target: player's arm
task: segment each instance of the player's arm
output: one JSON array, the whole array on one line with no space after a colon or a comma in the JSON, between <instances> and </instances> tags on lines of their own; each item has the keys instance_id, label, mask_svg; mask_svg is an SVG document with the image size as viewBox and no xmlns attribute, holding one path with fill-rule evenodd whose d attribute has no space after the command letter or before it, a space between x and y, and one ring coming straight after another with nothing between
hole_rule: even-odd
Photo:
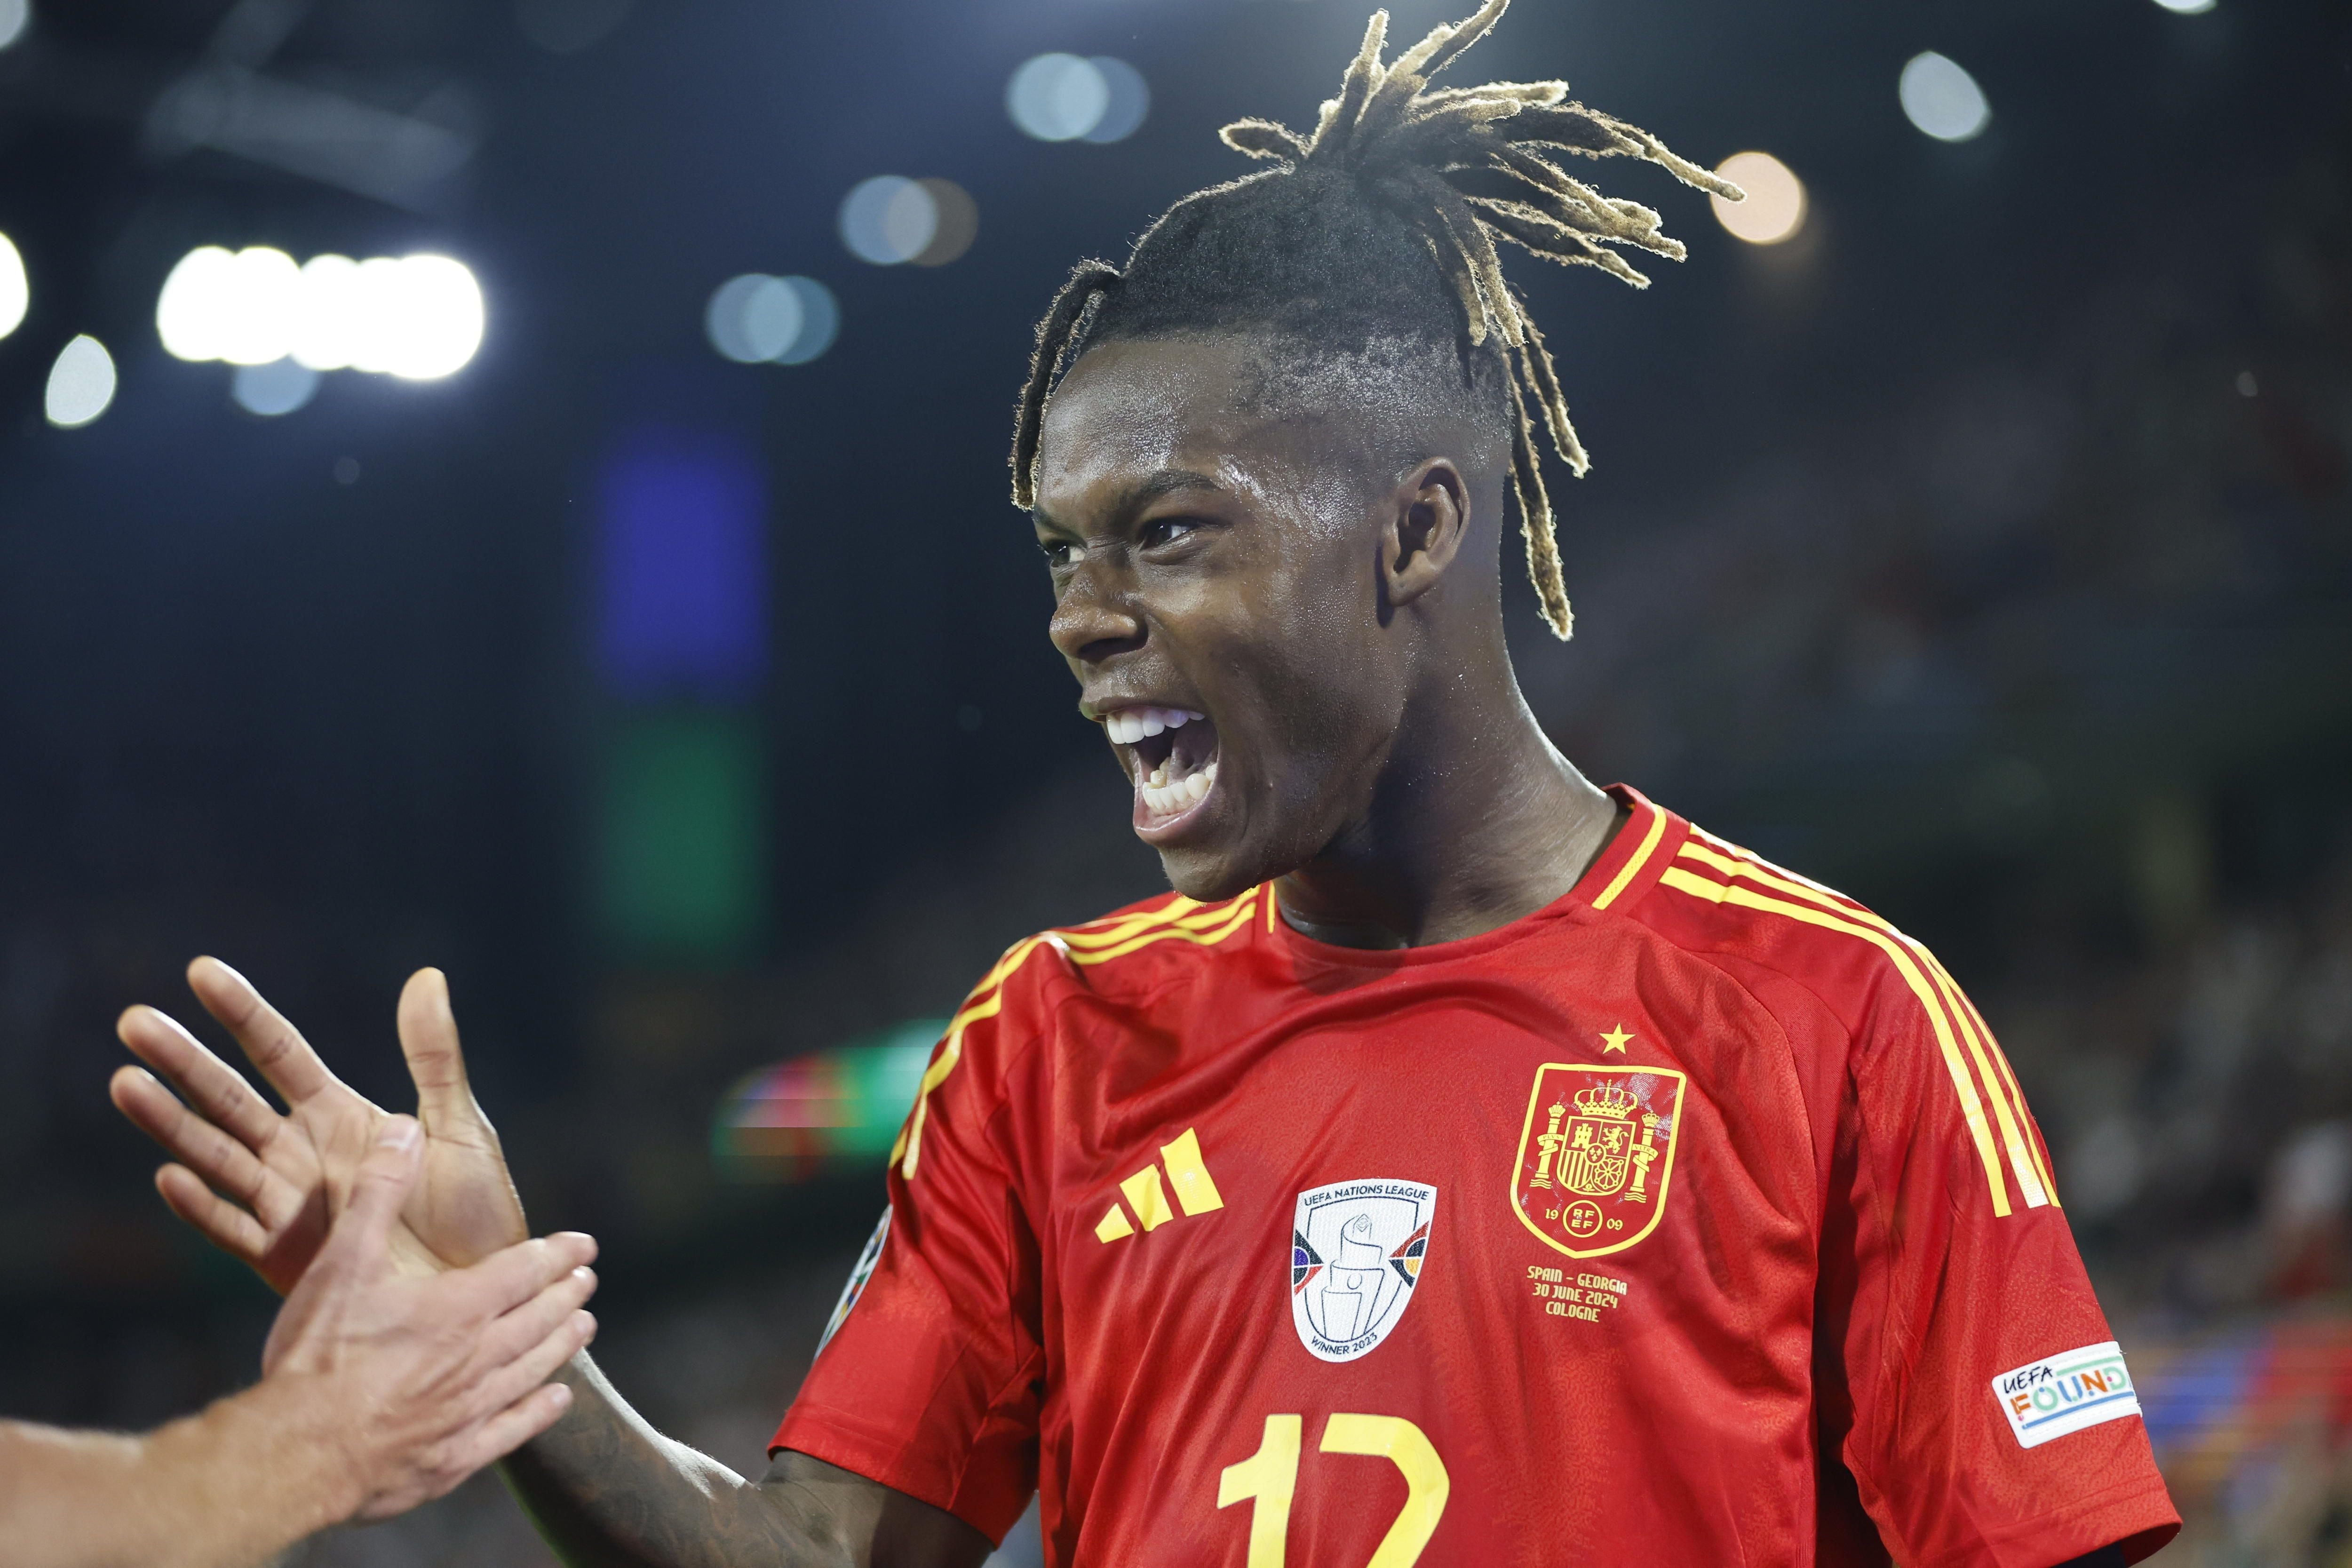
<instances>
[{"instance_id":1,"label":"player's arm","mask_svg":"<svg viewBox=\"0 0 2352 1568\"><path fill-rule=\"evenodd\" d=\"M822 1564L828 1568L971 1568L992 1551L986 1537L953 1515L849 1471L801 1454L783 1451L757 1482L656 1430L624 1401L584 1354L566 1373L575 1398L571 1416L508 1459L501 1471L545 1538L570 1568L763 1568Z\"/></svg>"},{"instance_id":2,"label":"player's arm","mask_svg":"<svg viewBox=\"0 0 2352 1568\"><path fill-rule=\"evenodd\" d=\"M507 1470L509 1484L557 1550L574 1564L730 1564L731 1568L807 1563L961 1564L985 1556L985 1539L936 1510L839 1470L824 1476L790 1465L758 1485L656 1431L623 1401L583 1353L562 1373L575 1407L558 1427L518 1455ZM155 1076L125 1067L112 1083L115 1104L174 1158L158 1173L158 1187L173 1210L281 1291L301 1272L318 1244L320 1220L350 1202L358 1157L387 1114L335 1078L294 1026L227 965L200 958L188 970L191 987L289 1107L283 1115L177 1023L153 1008L130 1008L118 1031ZM527 1234L497 1135L471 1094L444 981L429 969L412 977L399 1000L397 1034L417 1091L425 1140L425 1174L390 1232L392 1248L420 1270L461 1266Z\"/></svg>"},{"instance_id":3,"label":"player's arm","mask_svg":"<svg viewBox=\"0 0 2352 1568\"><path fill-rule=\"evenodd\" d=\"M1854 1020L1837 1122L1817 1330L1841 1350L1823 1402L1841 1456L1889 1548L1898 1560L2116 1563L2145 1559L2177 1533L2179 1521L2155 1463L2134 1390L2050 1184L2047 1155L2031 1115L1984 1020L1923 948L1890 937L1890 963L1846 1000Z\"/></svg>"},{"instance_id":4,"label":"player's arm","mask_svg":"<svg viewBox=\"0 0 2352 1568\"><path fill-rule=\"evenodd\" d=\"M353 1177L351 1202L282 1308L264 1353L265 1378L257 1386L146 1435L96 1434L0 1421L0 1536L10 1568L221 1568L260 1562L314 1531L353 1519L383 1519L442 1493L561 1416L572 1395L549 1379L587 1340L594 1324L580 1308L593 1289L590 1238L567 1235L508 1249L473 1267L425 1279L397 1273L385 1245L394 1217L416 1184L422 1142L414 1121L395 1118Z\"/></svg>"}]
</instances>

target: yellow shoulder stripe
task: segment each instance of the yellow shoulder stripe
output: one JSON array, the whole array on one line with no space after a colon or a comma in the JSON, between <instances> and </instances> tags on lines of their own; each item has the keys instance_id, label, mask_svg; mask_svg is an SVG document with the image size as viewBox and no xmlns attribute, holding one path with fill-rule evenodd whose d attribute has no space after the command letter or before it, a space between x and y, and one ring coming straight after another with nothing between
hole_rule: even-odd
<instances>
[{"instance_id":1,"label":"yellow shoulder stripe","mask_svg":"<svg viewBox=\"0 0 2352 1568\"><path fill-rule=\"evenodd\" d=\"M1254 889L1225 903L1197 908L1198 911L1126 937L1116 944L1089 952L1073 946L1067 956L1076 963L1087 965L1097 964L1123 955L1155 942L1174 939L1202 945L1215 945L1244 928L1256 911L1256 900L1263 889Z\"/></svg>"},{"instance_id":2,"label":"yellow shoulder stripe","mask_svg":"<svg viewBox=\"0 0 2352 1568\"><path fill-rule=\"evenodd\" d=\"M1674 865L1662 873L1660 884L1718 904L1728 903L1789 918L1870 941L1888 955L1926 1010L1985 1173L1995 1215L2006 1215L2011 1212L1984 1107L1962 1058L1949 1022L1928 983L1903 943L1877 929L1832 915L1821 908L1774 898L1736 884L1718 883Z\"/></svg>"},{"instance_id":3,"label":"yellow shoulder stripe","mask_svg":"<svg viewBox=\"0 0 2352 1568\"><path fill-rule=\"evenodd\" d=\"M1186 917L1204 907L1196 901L1180 896L1158 909L1109 920L1093 921L1063 930L1059 933L1071 946L1096 946L1110 944L1136 932Z\"/></svg>"},{"instance_id":4,"label":"yellow shoulder stripe","mask_svg":"<svg viewBox=\"0 0 2352 1568\"><path fill-rule=\"evenodd\" d=\"M1731 878L1744 878L1809 901L1851 922L1874 928L1903 944L1925 972L1935 997L1920 996L1932 1014L1939 1009L1957 1029L1984 1086L2016 1183L2028 1208L2055 1203L2054 1186L2031 1132L2014 1076L1988 1027L1934 954L1879 915L1846 901L1819 883L1785 871L1710 836L1693 837L1679 852Z\"/></svg>"},{"instance_id":5,"label":"yellow shoulder stripe","mask_svg":"<svg viewBox=\"0 0 2352 1568\"><path fill-rule=\"evenodd\" d=\"M919 1168L929 1097L960 1065L965 1029L1003 1011L1004 984L1028 957L1041 947L1052 947L1076 964L1093 965L1108 962L1156 942L1173 939L1204 946L1216 944L1246 927L1255 912L1257 897L1272 893L1270 886L1252 889L1227 902L1205 906L1181 896L1162 908L1109 923L1041 933L1015 944L994 965L950 1021L944 1045L924 1072L908 1119L894 1144L889 1160L910 1181Z\"/></svg>"}]
</instances>

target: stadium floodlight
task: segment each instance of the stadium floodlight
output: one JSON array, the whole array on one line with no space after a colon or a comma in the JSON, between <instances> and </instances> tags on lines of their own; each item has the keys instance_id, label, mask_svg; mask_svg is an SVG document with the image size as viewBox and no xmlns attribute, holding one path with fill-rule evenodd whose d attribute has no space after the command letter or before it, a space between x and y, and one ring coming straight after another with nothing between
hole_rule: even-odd
<instances>
[{"instance_id":1,"label":"stadium floodlight","mask_svg":"<svg viewBox=\"0 0 2352 1568\"><path fill-rule=\"evenodd\" d=\"M428 254L362 260L325 254L299 268L286 252L262 246L236 252L207 245L187 253L166 279L155 309L158 334L167 351L182 360L258 366L287 360L310 372L348 368L415 380L444 378L471 362L483 338L487 315L480 289L470 269L450 258Z\"/></svg>"}]
</instances>

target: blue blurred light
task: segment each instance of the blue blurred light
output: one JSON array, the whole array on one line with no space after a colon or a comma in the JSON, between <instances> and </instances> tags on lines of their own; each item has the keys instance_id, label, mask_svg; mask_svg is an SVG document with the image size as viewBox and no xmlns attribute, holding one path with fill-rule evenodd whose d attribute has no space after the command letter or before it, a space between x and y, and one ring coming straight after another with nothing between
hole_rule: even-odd
<instances>
[{"instance_id":1,"label":"blue blurred light","mask_svg":"<svg viewBox=\"0 0 2352 1568\"><path fill-rule=\"evenodd\" d=\"M1090 59L1058 52L1034 57L1017 68L1007 84L1006 101L1009 116L1024 133L1042 141L1068 141L1084 137L1102 121L1111 107L1112 89L1103 71Z\"/></svg>"},{"instance_id":2,"label":"blue blurred light","mask_svg":"<svg viewBox=\"0 0 2352 1568\"><path fill-rule=\"evenodd\" d=\"M310 401L320 385L320 374L289 357L260 364L236 367L231 392L236 402L250 413L266 417L278 416L296 411Z\"/></svg>"},{"instance_id":3,"label":"blue blurred light","mask_svg":"<svg viewBox=\"0 0 2352 1568\"><path fill-rule=\"evenodd\" d=\"M831 292L814 279L795 276L778 278L754 272L731 279L714 291L706 306L704 322L709 342L724 357L740 363L803 364L822 355L834 341L838 330L838 307Z\"/></svg>"},{"instance_id":4,"label":"blue blurred light","mask_svg":"<svg viewBox=\"0 0 2352 1568\"><path fill-rule=\"evenodd\" d=\"M894 265L913 259L929 246L938 230L939 214L935 198L919 181L887 174L861 181L845 195L839 213L839 231L846 247L862 259L877 265Z\"/></svg>"},{"instance_id":5,"label":"blue blurred light","mask_svg":"<svg viewBox=\"0 0 2352 1568\"><path fill-rule=\"evenodd\" d=\"M1112 57L1091 57L1088 61L1103 78L1108 94L1106 107L1095 124L1083 133L1082 140L1091 143L1111 143L1127 138L1142 125L1149 110L1150 98L1149 87L1139 71L1126 62Z\"/></svg>"},{"instance_id":6,"label":"blue blurred light","mask_svg":"<svg viewBox=\"0 0 2352 1568\"><path fill-rule=\"evenodd\" d=\"M800 332L792 346L773 357L781 364L801 364L821 357L833 343L838 333L840 317L837 300L829 289L815 279L797 275L789 275L781 279L798 295L802 310Z\"/></svg>"},{"instance_id":7,"label":"blue blurred light","mask_svg":"<svg viewBox=\"0 0 2352 1568\"><path fill-rule=\"evenodd\" d=\"M601 665L613 691L635 699L681 693L729 702L746 699L766 671L770 656L767 619L766 492L761 465L745 443L716 434L647 428L625 437L604 467L600 489Z\"/></svg>"}]
</instances>

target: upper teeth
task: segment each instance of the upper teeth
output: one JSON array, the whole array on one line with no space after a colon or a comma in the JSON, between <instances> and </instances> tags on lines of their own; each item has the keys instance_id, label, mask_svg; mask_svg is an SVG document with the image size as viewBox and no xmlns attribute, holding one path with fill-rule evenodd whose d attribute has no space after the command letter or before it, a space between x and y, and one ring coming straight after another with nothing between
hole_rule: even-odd
<instances>
[{"instance_id":1,"label":"upper teeth","mask_svg":"<svg viewBox=\"0 0 2352 1568\"><path fill-rule=\"evenodd\" d=\"M1132 744L1146 737L1157 735L1204 717L1198 712L1169 708L1141 707L1117 710L1107 715L1104 721L1108 739L1118 744Z\"/></svg>"}]
</instances>

